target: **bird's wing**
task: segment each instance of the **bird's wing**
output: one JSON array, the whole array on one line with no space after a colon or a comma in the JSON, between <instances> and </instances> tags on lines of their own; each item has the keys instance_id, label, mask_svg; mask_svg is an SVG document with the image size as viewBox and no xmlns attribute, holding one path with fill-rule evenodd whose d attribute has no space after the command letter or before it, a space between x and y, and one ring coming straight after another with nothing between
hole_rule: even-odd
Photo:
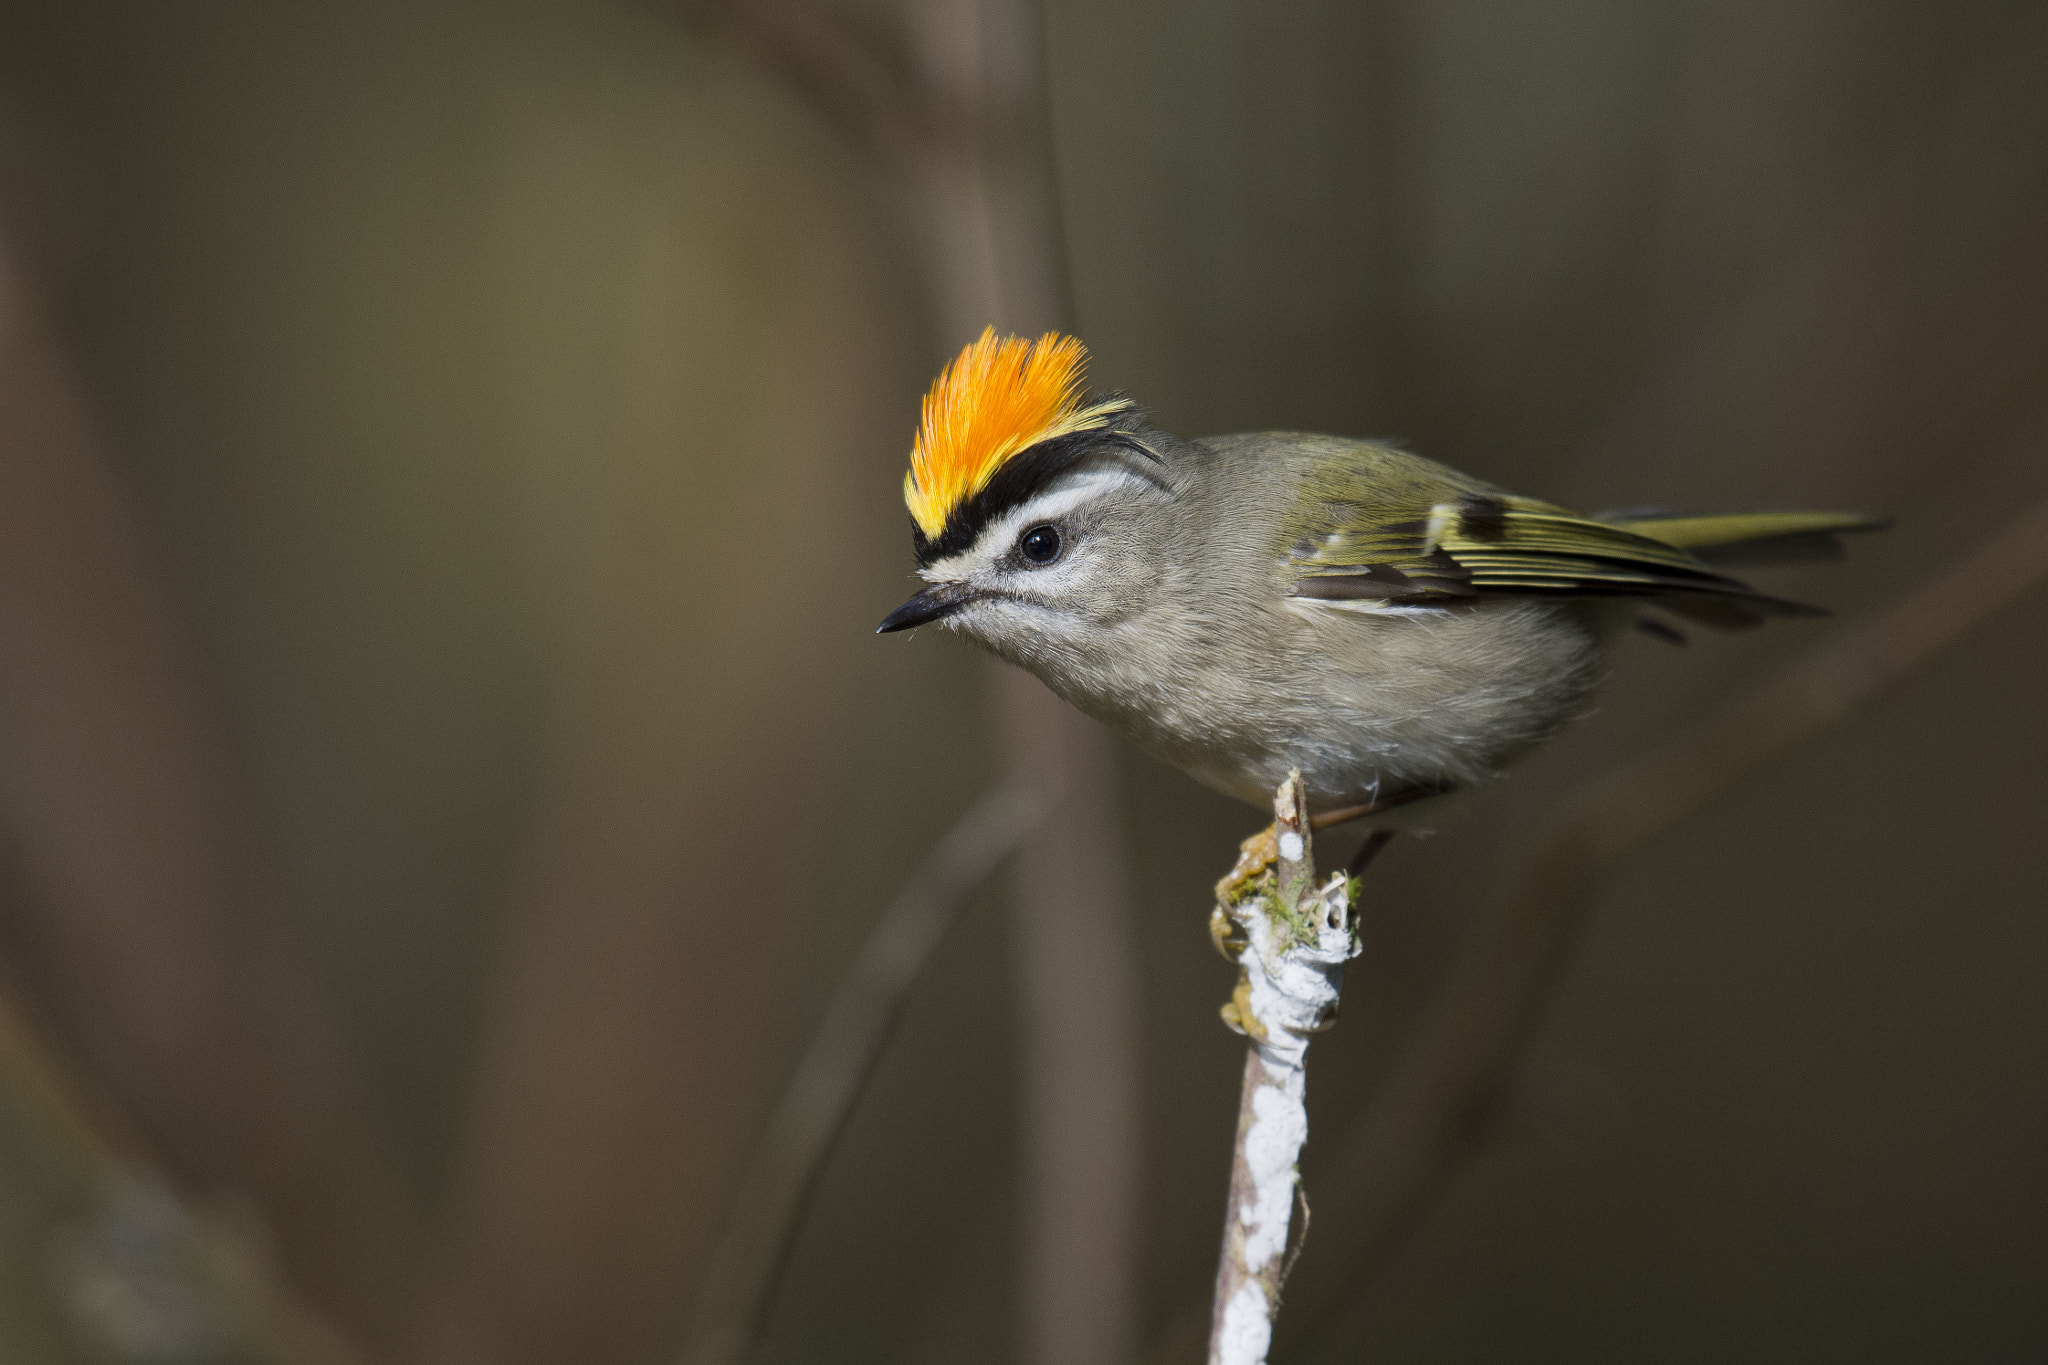
<instances>
[{"instance_id":1,"label":"bird's wing","mask_svg":"<svg viewBox=\"0 0 2048 1365\"><path fill-rule=\"evenodd\" d=\"M1670 610L1725 628L1752 625L1768 616L1826 614L1819 609L1763 595L1738 580L1717 573L1681 548L1624 527L1580 516L1536 500L1488 493L1423 505L1333 504L1331 522L1321 533L1305 536L1293 546L1296 598L1373 608L1445 606L1503 597L1656 597Z\"/></svg>"}]
</instances>

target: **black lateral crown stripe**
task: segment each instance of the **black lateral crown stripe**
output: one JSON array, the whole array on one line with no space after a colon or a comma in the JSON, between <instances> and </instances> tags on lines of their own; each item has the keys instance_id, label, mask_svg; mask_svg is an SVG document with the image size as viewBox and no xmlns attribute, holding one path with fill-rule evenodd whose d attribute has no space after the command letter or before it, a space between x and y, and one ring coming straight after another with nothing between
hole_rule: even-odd
<instances>
[{"instance_id":1,"label":"black lateral crown stripe","mask_svg":"<svg viewBox=\"0 0 2048 1365\"><path fill-rule=\"evenodd\" d=\"M1107 445L1132 450L1150 459L1158 458L1129 433L1143 418L1132 408L1108 426L1076 432L1031 446L1006 461L984 488L954 508L937 538L928 537L912 523L916 561L922 568L970 548L989 523L1025 501L1092 452Z\"/></svg>"}]
</instances>

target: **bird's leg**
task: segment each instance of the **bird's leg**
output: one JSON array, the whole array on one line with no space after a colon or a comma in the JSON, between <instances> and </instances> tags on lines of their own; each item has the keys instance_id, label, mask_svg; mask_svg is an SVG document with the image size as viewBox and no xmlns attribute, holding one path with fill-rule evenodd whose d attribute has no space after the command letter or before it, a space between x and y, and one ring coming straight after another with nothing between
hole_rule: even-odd
<instances>
[{"instance_id":1,"label":"bird's leg","mask_svg":"<svg viewBox=\"0 0 2048 1365\"><path fill-rule=\"evenodd\" d=\"M1358 878L1374 859L1394 837L1396 830L1381 829L1369 832L1346 866L1346 877Z\"/></svg>"}]
</instances>

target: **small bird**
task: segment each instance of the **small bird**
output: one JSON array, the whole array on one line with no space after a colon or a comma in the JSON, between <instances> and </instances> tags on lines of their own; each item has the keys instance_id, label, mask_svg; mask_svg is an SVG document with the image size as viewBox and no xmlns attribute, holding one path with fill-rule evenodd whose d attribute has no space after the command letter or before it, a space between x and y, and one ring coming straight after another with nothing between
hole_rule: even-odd
<instances>
[{"instance_id":1,"label":"small bird","mask_svg":"<svg viewBox=\"0 0 2048 1365\"><path fill-rule=\"evenodd\" d=\"M1764 594L1720 571L1726 565L1838 556L1835 534L1881 525L1862 514L1782 512L1703 516L1646 509L1587 516L1510 493L1390 444L1277 431L1186 440L1154 428L1130 399L1085 391L1086 348L1072 337L998 338L992 330L964 349L927 394L904 488L922 589L879 624L882 633L938 622L1041 678L1058 695L1208 786L1263 808L1291 769L1302 773L1318 828L1482 784L1586 710L1613 637L1633 623L1674 642L1679 632L1644 607L1723 630L1825 611Z\"/></svg>"}]
</instances>

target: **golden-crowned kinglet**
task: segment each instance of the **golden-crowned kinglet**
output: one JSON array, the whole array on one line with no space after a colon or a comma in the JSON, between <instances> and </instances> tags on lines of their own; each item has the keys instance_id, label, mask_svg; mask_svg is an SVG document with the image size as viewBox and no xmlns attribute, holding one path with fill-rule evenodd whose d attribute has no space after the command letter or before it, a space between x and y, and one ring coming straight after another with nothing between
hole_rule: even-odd
<instances>
[{"instance_id":1,"label":"golden-crowned kinglet","mask_svg":"<svg viewBox=\"0 0 2048 1365\"><path fill-rule=\"evenodd\" d=\"M1716 568L1837 552L1833 534L1877 525L1865 516L1834 513L1677 514L1646 509L1590 517L1514 495L1391 445L1305 433L1264 433L1185 440L1153 428L1130 400L1083 394L1085 350L1074 338L997 339L991 330L964 350L927 395L905 486L923 589L880 623L882 633L939 621L1042 679L1056 693L1207 785L1263 808L1291 768L1300 770L1319 813L1369 813L1483 781L1582 712L1603 670L1604 644L1646 606L1727 629L1820 610L1762 594ZM1671 626L1649 620L1651 633L1677 638Z\"/></svg>"}]
</instances>

